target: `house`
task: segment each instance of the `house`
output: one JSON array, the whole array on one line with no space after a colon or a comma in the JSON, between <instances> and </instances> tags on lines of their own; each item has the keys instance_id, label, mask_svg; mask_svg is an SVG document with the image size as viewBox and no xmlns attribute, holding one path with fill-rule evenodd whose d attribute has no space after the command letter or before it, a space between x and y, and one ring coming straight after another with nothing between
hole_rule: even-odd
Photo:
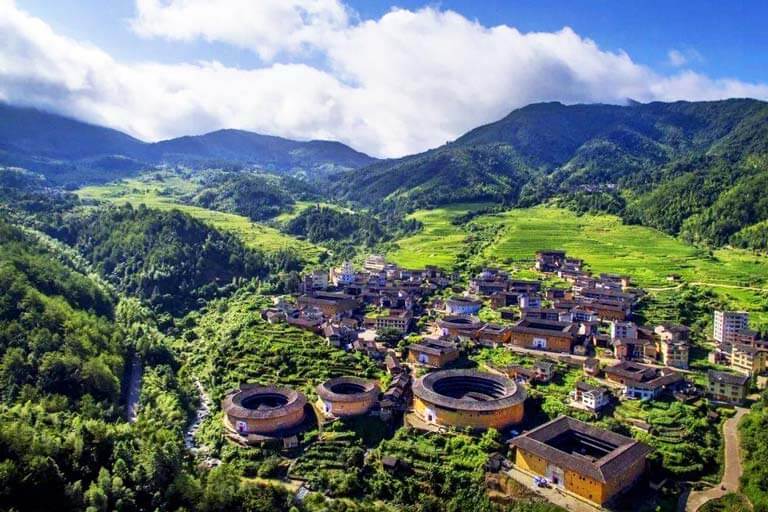
<instances>
[{"instance_id":1,"label":"house","mask_svg":"<svg viewBox=\"0 0 768 512\"><path fill-rule=\"evenodd\" d=\"M399 360L396 355L392 353L388 353L385 357L385 366L388 374L392 375L396 375L402 372L402 366Z\"/></svg>"},{"instance_id":2,"label":"house","mask_svg":"<svg viewBox=\"0 0 768 512\"><path fill-rule=\"evenodd\" d=\"M653 340L645 338L618 338L611 341L616 359L623 361L636 361L650 363L656 361L657 350L656 345Z\"/></svg>"},{"instance_id":3,"label":"house","mask_svg":"<svg viewBox=\"0 0 768 512\"><path fill-rule=\"evenodd\" d=\"M382 420L387 421L396 413L404 411L407 408L411 398L412 391L411 389L412 379L409 373L405 372L401 372L394 376L389 386L383 394L380 403L381 412L380 413Z\"/></svg>"},{"instance_id":4,"label":"house","mask_svg":"<svg viewBox=\"0 0 768 512\"><path fill-rule=\"evenodd\" d=\"M586 376L595 377L599 375L600 371L600 361L596 358L586 358L583 363L583 370Z\"/></svg>"},{"instance_id":5,"label":"house","mask_svg":"<svg viewBox=\"0 0 768 512\"><path fill-rule=\"evenodd\" d=\"M366 324L371 326L378 331L385 329L394 329L403 333L408 332L411 326L413 319L413 313L408 310L396 310L388 310L384 313L370 316L366 316Z\"/></svg>"},{"instance_id":6,"label":"house","mask_svg":"<svg viewBox=\"0 0 768 512\"><path fill-rule=\"evenodd\" d=\"M528 474L546 478L553 486L600 506L633 486L645 472L647 455L652 451L648 446L633 439L565 416L561 416L517 437L510 441L515 468Z\"/></svg>"},{"instance_id":7,"label":"house","mask_svg":"<svg viewBox=\"0 0 768 512\"><path fill-rule=\"evenodd\" d=\"M327 270L315 270L305 275L302 285L303 291L307 293L318 290L327 290L329 283L329 278Z\"/></svg>"},{"instance_id":8,"label":"house","mask_svg":"<svg viewBox=\"0 0 768 512\"><path fill-rule=\"evenodd\" d=\"M512 344L520 347L567 353L571 353L575 341L578 324L540 320L523 319L510 328Z\"/></svg>"},{"instance_id":9,"label":"house","mask_svg":"<svg viewBox=\"0 0 768 512\"><path fill-rule=\"evenodd\" d=\"M541 320L558 321L560 320L560 310L552 308L536 308L530 307L528 308L521 308L521 314L522 318L527 319Z\"/></svg>"},{"instance_id":10,"label":"house","mask_svg":"<svg viewBox=\"0 0 768 512\"><path fill-rule=\"evenodd\" d=\"M625 275L609 274L605 273L601 273L599 277L599 282L610 287L614 287L620 289L626 289L630 287L630 277Z\"/></svg>"},{"instance_id":11,"label":"house","mask_svg":"<svg viewBox=\"0 0 768 512\"><path fill-rule=\"evenodd\" d=\"M690 347L689 343L690 333L690 328L680 325L669 323L665 323L659 325L654 328L654 332L658 339L658 352L662 363L668 366L683 369L688 369Z\"/></svg>"},{"instance_id":12,"label":"house","mask_svg":"<svg viewBox=\"0 0 768 512\"><path fill-rule=\"evenodd\" d=\"M330 280L334 286L340 287L354 283L357 276L357 274L350 261L344 261L341 267L331 269L330 274Z\"/></svg>"},{"instance_id":13,"label":"house","mask_svg":"<svg viewBox=\"0 0 768 512\"><path fill-rule=\"evenodd\" d=\"M519 297L521 294L517 292L500 291L494 293L490 295L490 299L492 308L496 309L504 307L515 306L519 304Z\"/></svg>"},{"instance_id":14,"label":"house","mask_svg":"<svg viewBox=\"0 0 768 512\"><path fill-rule=\"evenodd\" d=\"M667 368L654 368L630 361L624 361L604 370L607 380L623 385L623 395L630 399L649 400L655 399L663 392L668 390L673 392L680 386L686 384L683 378L679 373Z\"/></svg>"},{"instance_id":15,"label":"house","mask_svg":"<svg viewBox=\"0 0 768 512\"><path fill-rule=\"evenodd\" d=\"M408 361L412 363L437 368L441 368L453 361L459 358L460 352L457 346L453 342L431 338L425 338L421 342L413 344L408 347Z\"/></svg>"},{"instance_id":16,"label":"house","mask_svg":"<svg viewBox=\"0 0 768 512\"><path fill-rule=\"evenodd\" d=\"M758 346L747 345L739 343L732 344L731 359L731 368L738 372L749 376L753 376L765 373L768 365L768 349Z\"/></svg>"},{"instance_id":17,"label":"house","mask_svg":"<svg viewBox=\"0 0 768 512\"><path fill-rule=\"evenodd\" d=\"M438 320L437 324L443 337L458 338L464 340L470 340L475 337L477 332L483 325L477 317L460 315L451 315Z\"/></svg>"},{"instance_id":18,"label":"house","mask_svg":"<svg viewBox=\"0 0 768 512\"><path fill-rule=\"evenodd\" d=\"M592 412L598 412L610 403L610 394L607 388L603 386L594 386L585 382L581 381L576 383L575 387L569 394L570 400L575 407L585 409Z\"/></svg>"},{"instance_id":19,"label":"house","mask_svg":"<svg viewBox=\"0 0 768 512\"><path fill-rule=\"evenodd\" d=\"M286 316L285 312L276 308L269 308L264 311L263 315L268 323L273 324L280 323L286 320Z\"/></svg>"},{"instance_id":20,"label":"house","mask_svg":"<svg viewBox=\"0 0 768 512\"><path fill-rule=\"evenodd\" d=\"M511 364L513 365L508 365L505 369L506 374L507 372L508 377L520 383L528 383L534 380L535 374L533 369L526 368L520 365Z\"/></svg>"},{"instance_id":21,"label":"house","mask_svg":"<svg viewBox=\"0 0 768 512\"><path fill-rule=\"evenodd\" d=\"M750 376L746 375L741 375L711 370L707 374L708 385L707 390L709 396L713 401L722 402L733 404L742 404L746 399L749 389Z\"/></svg>"},{"instance_id":22,"label":"house","mask_svg":"<svg viewBox=\"0 0 768 512\"><path fill-rule=\"evenodd\" d=\"M659 342L658 353L663 364L670 367L682 369L688 369L689 363L690 346L688 341L680 340L675 340L661 339Z\"/></svg>"},{"instance_id":23,"label":"house","mask_svg":"<svg viewBox=\"0 0 768 512\"><path fill-rule=\"evenodd\" d=\"M307 308L317 308L327 317L341 316L351 314L359 305L354 296L340 292L334 292L316 291L298 297L297 302L300 307Z\"/></svg>"},{"instance_id":24,"label":"house","mask_svg":"<svg viewBox=\"0 0 768 512\"><path fill-rule=\"evenodd\" d=\"M510 343L511 333L510 328L501 325L489 323L483 326L476 332L474 340L479 345L493 348Z\"/></svg>"},{"instance_id":25,"label":"house","mask_svg":"<svg viewBox=\"0 0 768 512\"><path fill-rule=\"evenodd\" d=\"M507 290L510 292L521 294L535 295L539 293L541 289L541 282L537 280L527 280L516 279L507 281Z\"/></svg>"},{"instance_id":26,"label":"house","mask_svg":"<svg viewBox=\"0 0 768 512\"><path fill-rule=\"evenodd\" d=\"M634 322L614 320L610 322L610 335L612 340L620 338L625 339L638 339L638 331L637 326Z\"/></svg>"},{"instance_id":27,"label":"house","mask_svg":"<svg viewBox=\"0 0 768 512\"><path fill-rule=\"evenodd\" d=\"M534 376L535 380L542 382L548 382L554 377L555 369L555 364L551 362L547 361L536 361L533 366Z\"/></svg>"},{"instance_id":28,"label":"house","mask_svg":"<svg viewBox=\"0 0 768 512\"><path fill-rule=\"evenodd\" d=\"M565 251L542 250L536 252L535 259L535 269L541 272L557 272L565 263L566 255Z\"/></svg>"},{"instance_id":29,"label":"house","mask_svg":"<svg viewBox=\"0 0 768 512\"><path fill-rule=\"evenodd\" d=\"M526 309L541 308L541 299L539 295L533 294L521 294L518 298L518 304L521 309Z\"/></svg>"},{"instance_id":30,"label":"house","mask_svg":"<svg viewBox=\"0 0 768 512\"><path fill-rule=\"evenodd\" d=\"M363 265L364 269L371 272L379 272L383 271L386 267L386 262L385 258L381 255L371 254L366 259Z\"/></svg>"}]
</instances>

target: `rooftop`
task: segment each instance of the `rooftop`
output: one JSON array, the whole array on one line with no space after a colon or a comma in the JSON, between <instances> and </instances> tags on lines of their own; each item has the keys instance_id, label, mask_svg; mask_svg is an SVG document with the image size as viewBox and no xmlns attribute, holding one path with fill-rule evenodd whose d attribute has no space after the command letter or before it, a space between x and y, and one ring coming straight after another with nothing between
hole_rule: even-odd
<instances>
[{"instance_id":1,"label":"rooftop","mask_svg":"<svg viewBox=\"0 0 768 512\"><path fill-rule=\"evenodd\" d=\"M607 482L620 477L623 469L646 457L651 451L647 445L610 431L598 428L566 416L561 416L512 440L509 444L585 476L601 482Z\"/></svg>"}]
</instances>

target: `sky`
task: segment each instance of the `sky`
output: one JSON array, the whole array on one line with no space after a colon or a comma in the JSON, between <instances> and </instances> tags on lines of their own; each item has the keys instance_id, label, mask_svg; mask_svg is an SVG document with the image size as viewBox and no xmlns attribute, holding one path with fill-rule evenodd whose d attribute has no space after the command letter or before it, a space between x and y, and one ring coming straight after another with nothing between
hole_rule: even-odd
<instances>
[{"instance_id":1,"label":"sky","mask_svg":"<svg viewBox=\"0 0 768 512\"><path fill-rule=\"evenodd\" d=\"M624 104L628 98L640 101L711 100L733 97L768 99L768 34L768 2L556 0L448 0L437 2L366 0L65 0L0 0L0 101L36 107L122 130L146 141L235 127L295 139L333 139L378 157L402 156L440 145L481 124L491 122L526 104L542 101Z\"/></svg>"}]
</instances>

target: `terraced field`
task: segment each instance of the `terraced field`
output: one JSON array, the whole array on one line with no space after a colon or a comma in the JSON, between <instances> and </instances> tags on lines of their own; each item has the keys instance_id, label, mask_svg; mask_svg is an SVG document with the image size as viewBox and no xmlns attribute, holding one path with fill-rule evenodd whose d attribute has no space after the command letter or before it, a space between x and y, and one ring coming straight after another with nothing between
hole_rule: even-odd
<instances>
[{"instance_id":1,"label":"terraced field","mask_svg":"<svg viewBox=\"0 0 768 512\"><path fill-rule=\"evenodd\" d=\"M195 185L176 176L159 182L142 179L131 179L106 185L83 187L76 192L82 200L101 201L117 203L129 203L135 206L143 204L150 208L165 210L177 209L216 228L233 234L243 241L246 246L271 252L286 248L294 249L310 262L316 261L322 249L315 245L286 235L274 228L252 221L246 217L184 204L179 201L179 194L195 191Z\"/></svg>"},{"instance_id":2,"label":"terraced field","mask_svg":"<svg viewBox=\"0 0 768 512\"><path fill-rule=\"evenodd\" d=\"M418 212L411 215L425 224L423 230L416 234L397 241L397 249L386 256L401 265L415 268L430 264L452 268L470 244L479 244L470 261L474 265L498 266L510 270L517 269L521 277L532 264L535 251L539 249L564 249L572 256L584 259L594 272L609 272L629 274L638 285L653 291L672 290L679 285L667 281L668 275L677 274L687 283L712 289L733 307L751 311L756 326L768 325L768 257L730 248L710 251L687 244L680 240L650 228L623 225L618 217L607 215L589 215L579 216L568 210L548 207L509 210L502 213L479 216L462 226L452 225L451 220L462 213L485 206L481 204L465 204ZM491 232L490 240L479 240L478 233Z\"/></svg>"},{"instance_id":3,"label":"terraced field","mask_svg":"<svg viewBox=\"0 0 768 512\"><path fill-rule=\"evenodd\" d=\"M422 268L426 265L435 265L445 268L451 268L465 247L467 232L462 227L451 224L451 219L485 205L472 203L452 205L432 210L420 210L408 216L422 223L423 228L420 232L397 241L397 249L387 254L388 260L406 268Z\"/></svg>"},{"instance_id":4,"label":"terraced field","mask_svg":"<svg viewBox=\"0 0 768 512\"><path fill-rule=\"evenodd\" d=\"M275 383L293 387L313 395L315 385L331 377L346 375L376 378L380 372L370 359L358 352L349 353L330 347L323 337L285 324L269 324L260 317L260 310L268 304L263 296L242 292L227 301L219 301L210 305L207 312L198 321L194 331L197 340L189 354L189 361L214 402L222 398L226 391L236 387L241 383Z\"/></svg>"}]
</instances>

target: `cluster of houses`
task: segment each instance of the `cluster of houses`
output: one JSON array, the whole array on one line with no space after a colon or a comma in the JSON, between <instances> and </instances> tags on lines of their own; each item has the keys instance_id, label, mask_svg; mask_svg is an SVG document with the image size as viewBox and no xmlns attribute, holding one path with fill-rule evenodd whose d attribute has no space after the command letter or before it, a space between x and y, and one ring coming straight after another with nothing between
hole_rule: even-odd
<instances>
[{"instance_id":1,"label":"cluster of houses","mask_svg":"<svg viewBox=\"0 0 768 512\"><path fill-rule=\"evenodd\" d=\"M618 397L630 400L655 400L666 394L684 402L697 398L705 391L713 401L738 404L745 400L753 377L765 373L768 366L768 342L749 329L746 312L716 311L713 336L717 344L713 362L729 365L733 372L708 371L706 389L700 390L684 377L689 365L691 331L687 326L665 323L648 327L633 322L632 312L643 292L631 286L630 277L610 274L591 275L579 259L568 257L564 251L537 251L534 267L543 273L557 276L571 286L543 288L543 281L518 279L499 269L485 268L469 281L466 291L456 285L458 278L432 266L422 270L406 270L386 262L382 256L371 255L358 270L349 262L328 271L314 271L303 277L301 293L293 303L282 299L262 313L268 322L285 322L323 335L332 346L363 352L378 361L392 377L386 390L371 387L379 397L374 410L386 421L396 414L412 412L420 389L427 423L434 416L435 393L487 404L508 398L496 396L496 377L459 370L444 371L445 377L425 388L425 375L416 380L410 369L419 367L421 372L449 368L461 357L463 351L475 347L504 347L536 357L532 368L515 365L492 369L523 389L553 380L561 363L581 368L585 377L569 391L570 407L598 415ZM544 479L598 505L631 486L645 468L648 446L565 416L516 437L510 444L513 463L520 470ZM408 334L430 307L437 317L402 354L370 335L388 330ZM327 383L322 404L325 411L349 409L350 394L365 385L350 381ZM482 404L463 410L453 406L444 416L445 422L482 418L489 412L473 410ZM478 316L488 306L499 313L504 323L483 322ZM366 401L359 399L360 410L370 411ZM451 287L430 303L426 299Z\"/></svg>"}]
</instances>

